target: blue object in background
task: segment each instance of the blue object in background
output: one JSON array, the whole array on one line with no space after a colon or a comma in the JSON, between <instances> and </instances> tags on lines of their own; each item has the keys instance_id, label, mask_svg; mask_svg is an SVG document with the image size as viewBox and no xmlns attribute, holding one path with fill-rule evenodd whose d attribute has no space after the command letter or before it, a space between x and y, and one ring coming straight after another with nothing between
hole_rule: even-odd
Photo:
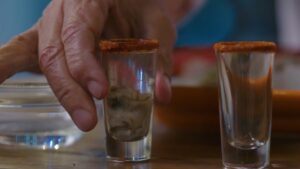
<instances>
[{"instance_id":1,"label":"blue object in background","mask_svg":"<svg viewBox=\"0 0 300 169\"><path fill-rule=\"evenodd\" d=\"M275 14L275 4L274 0L206 0L206 2L202 8L194 14L193 18L191 18L183 24L178 27L178 37L176 45L177 47L194 46L208 46L218 41L249 41L258 40L277 41L277 29Z\"/></svg>"},{"instance_id":2,"label":"blue object in background","mask_svg":"<svg viewBox=\"0 0 300 169\"><path fill-rule=\"evenodd\" d=\"M221 39L223 39L229 34L230 34L233 29L236 18L236 14L233 6L230 2L230 0L206 0L204 6L199 9L190 19L183 24L178 27L178 37L177 41L176 46L180 47L189 46L209 45L212 43Z\"/></svg>"},{"instance_id":3,"label":"blue object in background","mask_svg":"<svg viewBox=\"0 0 300 169\"><path fill-rule=\"evenodd\" d=\"M193 17L178 27L178 39L176 45L177 47L188 46L199 46L210 45L218 41L222 41L226 40L230 41L239 40L264 40L277 41L277 33L275 19L275 7L274 0L206 0L206 3L203 8L196 12ZM41 15L44 9L51 0L0 0L0 44L6 42L14 36L30 28L38 19Z\"/></svg>"},{"instance_id":4,"label":"blue object in background","mask_svg":"<svg viewBox=\"0 0 300 169\"><path fill-rule=\"evenodd\" d=\"M51 0L0 0L0 44L6 42L11 38L17 34L23 32L32 26L38 19L41 16L44 9L50 1Z\"/></svg>"},{"instance_id":5,"label":"blue object in background","mask_svg":"<svg viewBox=\"0 0 300 169\"><path fill-rule=\"evenodd\" d=\"M277 30L275 4L275 0L231 0L233 3L237 12L237 20L233 34L227 37L228 40L232 40L239 41L243 40L252 41L258 40L271 41L277 41Z\"/></svg>"}]
</instances>

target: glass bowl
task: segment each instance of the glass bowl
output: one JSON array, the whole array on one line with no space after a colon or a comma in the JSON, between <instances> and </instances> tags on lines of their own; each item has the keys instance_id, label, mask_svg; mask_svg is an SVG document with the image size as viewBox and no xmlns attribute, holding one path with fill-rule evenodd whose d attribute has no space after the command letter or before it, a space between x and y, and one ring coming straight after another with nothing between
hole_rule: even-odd
<instances>
[{"instance_id":1,"label":"glass bowl","mask_svg":"<svg viewBox=\"0 0 300 169\"><path fill-rule=\"evenodd\" d=\"M61 147L68 146L72 144L80 138L82 134L74 124L66 111L60 104L54 95L46 80L42 75L38 75L26 73L21 73L7 80L0 85L0 144L5 145L19 146L42 149L58 149Z\"/></svg>"}]
</instances>

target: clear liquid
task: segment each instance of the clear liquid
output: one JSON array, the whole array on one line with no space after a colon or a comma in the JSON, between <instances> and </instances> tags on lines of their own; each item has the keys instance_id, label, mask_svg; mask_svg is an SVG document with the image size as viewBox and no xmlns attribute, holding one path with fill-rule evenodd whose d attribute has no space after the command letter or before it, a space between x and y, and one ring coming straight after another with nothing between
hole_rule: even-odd
<instances>
[{"instance_id":1,"label":"clear liquid","mask_svg":"<svg viewBox=\"0 0 300 169\"><path fill-rule=\"evenodd\" d=\"M30 148L41 149L45 150L48 149L54 149L56 150L61 148L62 147L70 146L71 145L75 142L81 138L82 134L75 126L73 126L69 128L65 128L61 130L38 132L28 133L16 133L4 134L0 134L0 144L3 146L7 145L10 146L17 146Z\"/></svg>"},{"instance_id":2,"label":"clear liquid","mask_svg":"<svg viewBox=\"0 0 300 169\"><path fill-rule=\"evenodd\" d=\"M72 144L82 136L82 132L78 130L66 111L61 105L53 93L44 76L35 74L21 73L7 80L0 85L0 145L6 147L10 146L23 147L42 149L58 149L61 147L68 146Z\"/></svg>"},{"instance_id":3,"label":"clear liquid","mask_svg":"<svg viewBox=\"0 0 300 169\"><path fill-rule=\"evenodd\" d=\"M152 112L153 98L152 94L146 93L141 93L135 90L130 88L116 87L112 87L107 98L105 99L104 104L104 110L105 114L107 135L108 135L116 140L121 141L137 141L148 135L149 130Z\"/></svg>"},{"instance_id":4,"label":"clear liquid","mask_svg":"<svg viewBox=\"0 0 300 169\"><path fill-rule=\"evenodd\" d=\"M42 149L58 149L62 147L71 145L76 141L82 136L82 132L78 130L71 119L66 111L58 104L51 104L53 97L49 97L49 99L44 97L40 100L34 96L39 95L33 92L27 101L26 95L17 97L10 95L4 99L5 98L0 99L0 144L3 145L19 146L26 147ZM36 104L28 104L29 101Z\"/></svg>"}]
</instances>

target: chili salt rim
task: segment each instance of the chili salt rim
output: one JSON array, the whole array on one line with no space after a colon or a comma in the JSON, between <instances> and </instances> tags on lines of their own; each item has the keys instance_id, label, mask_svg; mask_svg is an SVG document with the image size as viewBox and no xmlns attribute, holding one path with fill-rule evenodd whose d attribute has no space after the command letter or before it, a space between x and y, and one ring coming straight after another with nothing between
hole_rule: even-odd
<instances>
[{"instance_id":1,"label":"chili salt rim","mask_svg":"<svg viewBox=\"0 0 300 169\"><path fill-rule=\"evenodd\" d=\"M220 42L215 44L214 47L215 51L218 52L276 52L276 45L274 42L262 41L241 41L237 42Z\"/></svg>"},{"instance_id":2,"label":"chili salt rim","mask_svg":"<svg viewBox=\"0 0 300 169\"><path fill-rule=\"evenodd\" d=\"M158 40L152 39L112 39L110 40L103 40L99 42L99 46L101 51L104 52L124 52L143 51L151 51L159 48L159 44Z\"/></svg>"}]
</instances>

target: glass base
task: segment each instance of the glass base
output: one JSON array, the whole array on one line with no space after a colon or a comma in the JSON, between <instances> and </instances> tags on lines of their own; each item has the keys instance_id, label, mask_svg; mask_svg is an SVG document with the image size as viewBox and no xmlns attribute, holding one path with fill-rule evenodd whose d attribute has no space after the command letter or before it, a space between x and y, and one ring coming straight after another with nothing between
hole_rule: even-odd
<instances>
[{"instance_id":1,"label":"glass base","mask_svg":"<svg viewBox=\"0 0 300 169\"><path fill-rule=\"evenodd\" d=\"M14 133L6 134L0 133L0 145L5 146L17 146L26 148L30 148L48 150L54 149L54 150L71 145L82 137L82 132L77 129L78 128L74 127L59 131L44 132L32 133Z\"/></svg>"},{"instance_id":2,"label":"glass base","mask_svg":"<svg viewBox=\"0 0 300 169\"><path fill-rule=\"evenodd\" d=\"M235 147L231 145L226 142L222 144L223 148L222 155L223 164L225 169L260 169L267 168L269 165L269 151L270 141L267 141L264 145L257 147L254 149L243 149Z\"/></svg>"},{"instance_id":3,"label":"glass base","mask_svg":"<svg viewBox=\"0 0 300 169\"><path fill-rule=\"evenodd\" d=\"M256 166L255 164L253 165L249 164L243 165L242 164L238 165L223 163L224 167L224 169L263 169L268 168L268 164L267 163L261 166Z\"/></svg>"},{"instance_id":4,"label":"glass base","mask_svg":"<svg viewBox=\"0 0 300 169\"><path fill-rule=\"evenodd\" d=\"M150 131L147 136L140 140L136 141L128 142L124 142L118 141L111 137L107 136L106 139L106 148L107 158L109 161L118 162L141 162L143 161L150 160L151 156L151 145L152 135Z\"/></svg>"}]
</instances>

